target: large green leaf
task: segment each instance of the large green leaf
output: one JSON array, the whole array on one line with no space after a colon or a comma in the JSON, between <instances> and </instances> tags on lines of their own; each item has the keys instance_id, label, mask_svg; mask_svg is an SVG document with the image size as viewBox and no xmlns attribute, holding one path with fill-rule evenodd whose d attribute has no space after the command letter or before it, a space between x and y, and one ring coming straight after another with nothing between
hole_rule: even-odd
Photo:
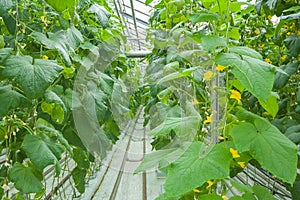
<instances>
[{"instance_id":1,"label":"large green leaf","mask_svg":"<svg viewBox=\"0 0 300 200\"><path fill-rule=\"evenodd\" d=\"M229 176L229 168L232 157L228 150L224 146L224 144L218 144L209 149L201 142L197 141L192 143L187 150L183 153L181 157L169 166L168 171L165 187L165 191L167 196L174 197L179 196L194 189L199 186L210 180L217 179L225 178Z\"/></svg>"},{"instance_id":2,"label":"large green leaf","mask_svg":"<svg viewBox=\"0 0 300 200\"><path fill-rule=\"evenodd\" d=\"M12 85L9 85L0 87L0 97L1 101L0 112L0 118L1 118L7 114L10 109L14 109L18 107L27 101L26 97L16 91L12 89Z\"/></svg>"},{"instance_id":3,"label":"large green leaf","mask_svg":"<svg viewBox=\"0 0 300 200\"><path fill-rule=\"evenodd\" d=\"M216 48L221 46L223 47L227 47L227 45L226 41L222 38L218 36L213 35L209 35L207 36L202 36L201 38L202 42L201 43L204 49L210 51L214 50Z\"/></svg>"},{"instance_id":4,"label":"large green leaf","mask_svg":"<svg viewBox=\"0 0 300 200\"><path fill-rule=\"evenodd\" d=\"M34 32L31 34L31 38L32 37L47 48L50 49L56 49L60 54L65 61L68 66L71 66L70 54L74 54L75 50L80 44L83 40L83 37L81 33L73 26L66 30L61 30L54 33L50 32L47 33L48 37L44 34L39 32Z\"/></svg>"},{"instance_id":5,"label":"large green leaf","mask_svg":"<svg viewBox=\"0 0 300 200\"><path fill-rule=\"evenodd\" d=\"M245 55L241 55L230 53L221 53L216 58L216 63L225 66L232 66L232 71L235 76L244 86L244 87L260 100L266 102L267 102L272 90L274 79L275 70L275 66L271 65L268 63L261 60L250 57Z\"/></svg>"},{"instance_id":6,"label":"large green leaf","mask_svg":"<svg viewBox=\"0 0 300 200\"><path fill-rule=\"evenodd\" d=\"M280 67L285 73L276 72L275 76L274 87L274 88L279 89L283 87L287 84L290 77L298 71L299 62L297 62L291 63L291 62L286 65Z\"/></svg>"},{"instance_id":7,"label":"large green leaf","mask_svg":"<svg viewBox=\"0 0 300 200\"><path fill-rule=\"evenodd\" d=\"M295 35L292 35L288 37L284 40L284 43L289 50L291 55L296 57L296 56L300 54L300 37Z\"/></svg>"},{"instance_id":8,"label":"large green leaf","mask_svg":"<svg viewBox=\"0 0 300 200\"><path fill-rule=\"evenodd\" d=\"M97 17L100 23L103 27L107 27L111 13L105 9L105 7L99 5L95 3L95 4L92 5L87 11L87 12L96 14Z\"/></svg>"},{"instance_id":9,"label":"large green leaf","mask_svg":"<svg viewBox=\"0 0 300 200\"><path fill-rule=\"evenodd\" d=\"M236 53L236 54L248 56L254 58L261 60L263 59L262 55L253 49L248 47L242 46L233 46L235 47L230 47L229 50L231 53Z\"/></svg>"},{"instance_id":10,"label":"large green leaf","mask_svg":"<svg viewBox=\"0 0 300 200\"><path fill-rule=\"evenodd\" d=\"M296 177L297 169L297 146L293 143L285 136L274 126L266 120L262 118L257 117L254 121L254 123L243 122L239 125L235 126L231 131L230 134L232 137L238 151L242 152L249 151L252 156L266 169L268 170L276 176L289 183L293 183Z\"/></svg>"},{"instance_id":11,"label":"large green leaf","mask_svg":"<svg viewBox=\"0 0 300 200\"><path fill-rule=\"evenodd\" d=\"M56 169L56 175L59 175L60 171L59 158L62 153L63 153L64 149L59 147L58 145L51 141L46 139L43 140L37 136L33 135L26 135L24 138L22 145L22 150L23 148L27 155L31 160L32 162L38 169L42 170L49 165L54 164Z\"/></svg>"},{"instance_id":12,"label":"large green leaf","mask_svg":"<svg viewBox=\"0 0 300 200\"><path fill-rule=\"evenodd\" d=\"M159 165L161 166L159 167L164 167L169 164L173 162L178 158L179 158L181 154L185 151L188 146L189 145L184 145L183 148L177 148L165 149L152 152L151 153L146 155L141 163L135 171L134 173L139 173L146 170L153 168Z\"/></svg>"},{"instance_id":13,"label":"large green leaf","mask_svg":"<svg viewBox=\"0 0 300 200\"><path fill-rule=\"evenodd\" d=\"M23 164L16 162L13 166L9 171L9 176L12 181L17 189L27 194L28 193L35 193L39 192L43 189L43 185L41 182L43 179L41 172L39 172L29 167L26 167L22 165Z\"/></svg>"},{"instance_id":14,"label":"large green leaf","mask_svg":"<svg viewBox=\"0 0 300 200\"><path fill-rule=\"evenodd\" d=\"M56 10L60 12L61 12L67 9L71 12L69 13L73 13L76 5L78 4L78 1L74 0L62 0L64 1L58 0L46 0L46 2L50 5Z\"/></svg>"},{"instance_id":15,"label":"large green leaf","mask_svg":"<svg viewBox=\"0 0 300 200\"><path fill-rule=\"evenodd\" d=\"M155 128L151 130L149 134L153 136L161 136L169 134L172 129L176 134L177 134L180 136L184 136L191 133L195 133L197 131L198 125L200 121L200 116L188 116L184 117L167 117L165 121Z\"/></svg>"},{"instance_id":16,"label":"large green leaf","mask_svg":"<svg viewBox=\"0 0 300 200\"><path fill-rule=\"evenodd\" d=\"M7 77L12 78L20 85L25 94L29 98L36 98L40 97L44 95L45 91L56 78L58 77L59 73L62 69L55 61L46 60L38 59L34 59L29 56L11 56L5 61L6 66L3 70L3 75Z\"/></svg>"}]
</instances>

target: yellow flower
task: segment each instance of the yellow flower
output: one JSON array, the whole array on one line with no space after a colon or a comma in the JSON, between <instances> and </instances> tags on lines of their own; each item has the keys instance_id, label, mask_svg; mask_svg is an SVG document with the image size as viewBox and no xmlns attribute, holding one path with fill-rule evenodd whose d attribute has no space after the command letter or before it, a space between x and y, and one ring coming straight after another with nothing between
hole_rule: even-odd
<instances>
[{"instance_id":1,"label":"yellow flower","mask_svg":"<svg viewBox=\"0 0 300 200\"><path fill-rule=\"evenodd\" d=\"M45 30L48 28L45 26L42 28Z\"/></svg>"},{"instance_id":2,"label":"yellow flower","mask_svg":"<svg viewBox=\"0 0 300 200\"><path fill-rule=\"evenodd\" d=\"M204 73L204 80L206 81L210 81L214 74L212 71L208 71Z\"/></svg>"},{"instance_id":3,"label":"yellow flower","mask_svg":"<svg viewBox=\"0 0 300 200\"><path fill-rule=\"evenodd\" d=\"M212 120L212 115L208 116L207 117L205 121L204 119L204 124L210 123Z\"/></svg>"},{"instance_id":4,"label":"yellow flower","mask_svg":"<svg viewBox=\"0 0 300 200\"><path fill-rule=\"evenodd\" d=\"M245 166L245 162L237 162L243 169Z\"/></svg>"},{"instance_id":5,"label":"yellow flower","mask_svg":"<svg viewBox=\"0 0 300 200\"><path fill-rule=\"evenodd\" d=\"M287 56L286 55L282 55L284 56L281 56L281 60L285 60Z\"/></svg>"},{"instance_id":6,"label":"yellow flower","mask_svg":"<svg viewBox=\"0 0 300 200\"><path fill-rule=\"evenodd\" d=\"M300 29L298 30L297 31L297 36L300 36Z\"/></svg>"},{"instance_id":7,"label":"yellow flower","mask_svg":"<svg viewBox=\"0 0 300 200\"><path fill-rule=\"evenodd\" d=\"M43 55L42 59L47 60L48 60L48 56L44 55Z\"/></svg>"},{"instance_id":8,"label":"yellow flower","mask_svg":"<svg viewBox=\"0 0 300 200\"><path fill-rule=\"evenodd\" d=\"M207 181L208 186L205 188L208 189L213 185L213 182L211 181Z\"/></svg>"},{"instance_id":9,"label":"yellow flower","mask_svg":"<svg viewBox=\"0 0 300 200\"><path fill-rule=\"evenodd\" d=\"M264 46L264 44L262 44L258 46L261 50Z\"/></svg>"},{"instance_id":10,"label":"yellow flower","mask_svg":"<svg viewBox=\"0 0 300 200\"><path fill-rule=\"evenodd\" d=\"M271 14L270 16L269 14L268 19L271 20L272 18Z\"/></svg>"},{"instance_id":11,"label":"yellow flower","mask_svg":"<svg viewBox=\"0 0 300 200\"><path fill-rule=\"evenodd\" d=\"M222 136L219 136L218 138L221 142L221 140L225 140L226 139Z\"/></svg>"},{"instance_id":12,"label":"yellow flower","mask_svg":"<svg viewBox=\"0 0 300 200\"><path fill-rule=\"evenodd\" d=\"M6 134L4 137L4 139L8 140L6 139L8 139L8 135Z\"/></svg>"},{"instance_id":13,"label":"yellow flower","mask_svg":"<svg viewBox=\"0 0 300 200\"><path fill-rule=\"evenodd\" d=\"M196 193L197 193L201 192L197 189L192 190Z\"/></svg>"},{"instance_id":14,"label":"yellow flower","mask_svg":"<svg viewBox=\"0 0 300 200\"><path fill-rule=\"evenodd\" d=\"M200 104L199 103L195 97L192 103L194 105Z\"/></svg>"},{"instance_id":15,"label":"yellow flower","mask_svg":"<svg viewBox=\"0 0 300 200\"><path fill-rule=\"evenodd\" d=\"M217 65L216 67L217 71L222 72L225 68L226 70L227 66L223 66L218 64Z\"/></svg>"},{"instance_id":16,"label":"yellow flower","mask_svg":"<svg viewBox=\"0 0 300 200\"><path fill-rule=\"evenodd\" d=\"M290 35L291 33L292 32L287 32L287 35Z\"/></svg>"},{"instance_id":17,"label":"yellow flower","mask_svg":"<svg viewBox=\"0 0 300 200\"><path fill-rule=\"evenodd\" d=\"M253 32L258 35L260 33L259 30L258 31L257 29Z\"/></svg>"},{"instance_id":18,"label":"yellow flower","mask_svg":"<svg viewBox=\"0 0 300 200\"><path fill-rule=\"evenodd\" d=\"M228 197L224 195L222 197L223 200L228 200Z\"/></svg>"},{"instance_id":19,"label":"yellow flower","mask_svg":"<svg viewBox=\"0 0 300 200\"><path fill-rule=\"evenodd\" d=\"M47 20L46 19L45 16L42 16L40 17L43 23Z\"/></svg>"},{"instance_id":20,"label":"yellow flower","mask_svg":"<svg viewBox=\"0 0 300 200\"><path fill-rule=\"evenodd\" d=\"M287 25L283 25L283 28L286 29L288 28Z\"/></svg>"},{"instance_id":21,"label":"yellow flower","mask_svg":"<svg viewBox=\"0 0 300 200\"><path fill-rule=\"evenodd\" d=\"M236 150L232 148L230 148L230 153L232 154L233 158L238 158L241 156L238 154L238 150Z\"/></svg>"},{"instance_id":22,"label":"yellow flower","mask_svg":"<svg viewBox=\"0 0 300 200\"><path fill-rule=\"evenodd\" d=\"M265 61L271 64L272 64L272 60L271 62L270 58L265 58Z\"/></svg>"},{"instance_id":23,"label":"yellow flower","mask_svg":"<svg viewBox=\"0 0 300 200\"><path fill-rule=\"evenodd\" d=\"M241 101L241 95L239 91L235 90L230 90L231 92L230 98L232 99L236 99L238 102L239 104Z\"/></svg>"}]
</instances>

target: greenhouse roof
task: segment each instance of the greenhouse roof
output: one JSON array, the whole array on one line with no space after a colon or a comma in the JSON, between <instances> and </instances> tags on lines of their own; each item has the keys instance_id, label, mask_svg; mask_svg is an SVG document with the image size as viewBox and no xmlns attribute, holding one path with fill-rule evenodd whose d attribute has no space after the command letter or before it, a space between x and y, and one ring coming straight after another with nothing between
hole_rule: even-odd
<instances>
[{"instance_id":1,"label":"greenhouse roof","mask_svg":"<svg viewBox=\"0 0 300 200\"><path fill-rule=\"evenodd\" d=\"M146 30L149 26L148 21L150 17L152 6L148 5L149 6L145 5L144 0L114 0L114 2L116 9L117 13L121 19L122 23L125 27L124 33L127 38L127 42L131 49L132 50L134 51L149 50L149 43L146 42Z\"/></svg>"}]
</instances>

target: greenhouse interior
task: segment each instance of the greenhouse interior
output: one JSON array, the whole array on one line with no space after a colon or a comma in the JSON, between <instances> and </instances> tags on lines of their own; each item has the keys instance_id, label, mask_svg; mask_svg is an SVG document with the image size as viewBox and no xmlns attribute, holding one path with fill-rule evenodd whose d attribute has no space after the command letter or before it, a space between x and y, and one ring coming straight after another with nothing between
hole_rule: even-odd
<instances>
[{"instance_id":1,"label":"greenhouse interior","mask_svg":"<svg viewBox=\"0 0 300 200\"><path fill-rule=\"evenodd\" d=\"M0 197L4 200L182 200L300 200L300 68L300 0L0 0L0 142L1 146L0 167Z\"/></svg>"}]
</instances>

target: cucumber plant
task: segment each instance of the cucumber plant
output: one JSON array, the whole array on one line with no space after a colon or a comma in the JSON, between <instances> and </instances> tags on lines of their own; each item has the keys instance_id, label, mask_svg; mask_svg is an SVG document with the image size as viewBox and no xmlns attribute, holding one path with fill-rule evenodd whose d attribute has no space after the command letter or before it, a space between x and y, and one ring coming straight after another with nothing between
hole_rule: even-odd
<instances>
[{"instance_id":1,"label":"cucumber plant","mask_svg":"<svg viewBox=\"0 0 300 200\"><path fill-rule=\"evenodd\" d=\"M299 7L298 2L290 1L258 1L255 5L247 1L241 2L226 0L207 0L199 1L185 0L175 1L163 0L155 3L155 10L150 20L149 39L155 47L148 58L149 64L146 75L149 85L145 91L148 99L146 105L146 117L151 128L150 134L154 139L152 146L156 151L146 156L135 173L157 166L166 173L165 193L156 199L228 199L225 182L231 181L233 186L241 191L242 196L231 199L275 199L268 190L260 186L242 186L230 179L243 170L248 163L261 167L282 181L295 199L299 196L297 189L299 185L297 176L299 133L298 103L299 89L299 29Z\"/></svg>"}]
</instances>

